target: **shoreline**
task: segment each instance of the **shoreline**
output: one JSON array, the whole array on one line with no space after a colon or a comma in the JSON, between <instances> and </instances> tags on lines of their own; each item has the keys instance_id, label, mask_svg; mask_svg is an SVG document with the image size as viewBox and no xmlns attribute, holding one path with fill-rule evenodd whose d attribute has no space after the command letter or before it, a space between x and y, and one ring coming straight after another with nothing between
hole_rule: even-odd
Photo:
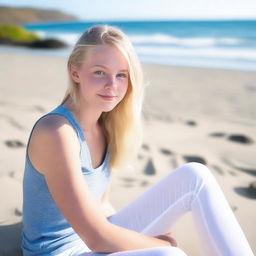
<instances>
[{"instance_id":1,"label":"shoreline","mask_svg":"<svg viewBox=\"0 0 256 256\"><path fill-rule=\"evenodd\" d=\"M254 66L247 65L247 67L236 66L230 67L226 65L215 63L214 65L214 61L208 60L208 64L203 62L200 64L196 64L180 63L181 64L170 62L162 63L159 59L151 60L146 61L147 57L139 56L140 59L142 64L156 65L173 67L190 68L195 68L210 69L228 71L255 72L256 70L256 66L253 61ZM37 56L41 57L42 56L55 57L64 58L68 58L69 53L72 49L71 45L66 48L62 49L30 49L25 47L21 47L4 45L0 45L0 54L6 54L4 53L13 54L19 54L24 55ZM229 60L230 64L233 61Z\"/></svg>"}]
</instances>

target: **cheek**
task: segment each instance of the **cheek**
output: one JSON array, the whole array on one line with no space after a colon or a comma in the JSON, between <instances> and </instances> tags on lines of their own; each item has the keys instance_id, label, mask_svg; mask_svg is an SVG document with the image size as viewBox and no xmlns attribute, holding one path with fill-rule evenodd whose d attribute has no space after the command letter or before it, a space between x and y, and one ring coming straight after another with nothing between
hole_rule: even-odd
<instances>
[{"instance_id":1,"label":"cheek","mask_svg":"<svg viewBox=\"0 0 256 256\"><path fill-rule=\"evenodd\" d=\"M86 90L90 90L89 89L93 91L94 89L97 90L101 87L103 83L104 85L104 79L102 78L89 77L91 76L87 77L85 77L81 82L82 87L86 89Z\"/></svg>"},{"instance_id":2,"label":"cheek","mask_svg":"<svg viewBox=\"0 0 256 256\"><path fill-rule=\"evenodd\" d=\"M88 77L87 81L86 79L87 84L95 86L102 84L103 80L102 82L102 78Z\"/></svg>"},{"instance_id":3,"label":"cheek","mask_svg":"<svg viewBox=\"0 0 256 256\"><path fill-rule=\"evenodd\" d=\"M122 82L121 86L120 86L123 93L126 93L128 89L129 83L128 85L128 81L123 81L125 82Z\"/></svg>"}]
</instances>

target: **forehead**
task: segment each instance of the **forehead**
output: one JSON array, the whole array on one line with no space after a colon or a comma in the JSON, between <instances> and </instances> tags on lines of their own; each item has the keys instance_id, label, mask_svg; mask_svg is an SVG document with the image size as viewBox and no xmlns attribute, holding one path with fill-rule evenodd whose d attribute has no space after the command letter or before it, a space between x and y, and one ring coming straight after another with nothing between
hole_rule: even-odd
<instances>
[{"instance_id":1,"label":"forehead","mask_svg":"<svg viewBox=\"0 0 256 256\"><path fill-rule=\"evenodd\" d=\"M111 68L119 70L127 69L128 71L128 64L126 59L120 51L120 50L113 46L105 45L101 45L91 50L87 56L84 62L85 65L90 67L98 65L102 66L106 66L107 68Z\"/></svg>"}]
</instances>

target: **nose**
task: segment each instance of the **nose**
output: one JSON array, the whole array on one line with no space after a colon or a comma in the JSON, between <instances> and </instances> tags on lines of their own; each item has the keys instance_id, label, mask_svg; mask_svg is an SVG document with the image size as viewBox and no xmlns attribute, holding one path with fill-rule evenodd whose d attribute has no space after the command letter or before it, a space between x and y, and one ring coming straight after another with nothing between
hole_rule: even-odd
<instances>
[{"instance_id":1,"label":"nose","mask_svg":"<svg viewBox=\"0 0 256 256\"><path fill-rule=\"evenodd\" d=\"M117 87L116 78L114 75L109 75L105 84L105 89L115 89Z\"/></svg>"}]
</instances>

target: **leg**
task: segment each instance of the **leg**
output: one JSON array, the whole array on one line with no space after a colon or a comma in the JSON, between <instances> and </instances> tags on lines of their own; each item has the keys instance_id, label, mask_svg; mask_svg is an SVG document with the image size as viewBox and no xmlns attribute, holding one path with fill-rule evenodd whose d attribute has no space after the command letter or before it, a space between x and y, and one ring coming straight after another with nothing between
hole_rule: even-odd
<instances>
[{"instance_id":1,"label":"leg","mask_svg":"<svg viewBox=\"0 0 256 256\"><path fill-rule=\"evenodd\" d=\"M120 252L109 254L109 256L111 255L112 256L187 256L183 251L178 248L174 247L158 247L154 248L147 249L128 251Z\"/></svg>"},{"instance_id":2,"label":"leg","mask_svg":"<svg viewBox=\"0 0 256 256\"><path fill-rule=\"evenodd\" d=\"M197 163L190 163L182 166L172 172L159 182L150 188L140 196L122 209L109 219L114 224L146 234L153 236L168 232L178 219L185 213L191 210L197 230L201 239L203 247L207 255L239 256L242 255L253 256L252 251L240 227L221 190L214 177L205 166Z\"/></svg>"},{"instance_id":3,"label":"leg","mask_svg":"<svg viewBox=\"0 0 256 256\"><path fill-rule=\"evenodd\" d=\"M125 251L107 254L103 253L98 253L90 252L85 253L81 252L81 253L78 252L74 254L69 255L72 256L187 256L185 253L178 248L174 247L168 247L162 246L164 247L158 247L146 249L138 250Z\"/></svg>"}]
</instances>

